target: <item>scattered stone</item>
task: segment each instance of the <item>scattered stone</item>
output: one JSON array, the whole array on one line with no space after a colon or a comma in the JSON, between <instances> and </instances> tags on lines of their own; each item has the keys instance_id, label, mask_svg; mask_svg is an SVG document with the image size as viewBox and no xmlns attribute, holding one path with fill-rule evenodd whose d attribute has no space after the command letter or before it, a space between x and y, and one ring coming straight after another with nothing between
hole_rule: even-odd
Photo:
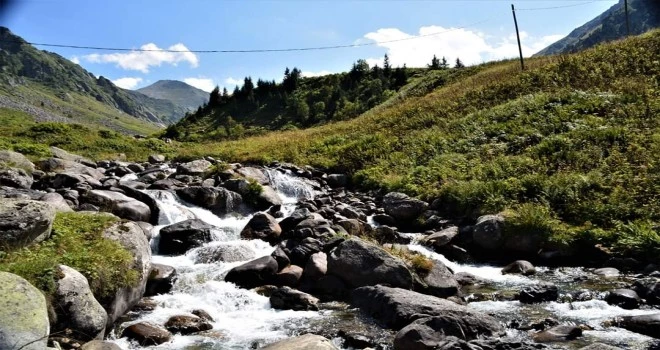
<instances>
[{"instance_id":1,"label":"scattered stone","mask_svg":"<svg viewBox=\"0 0 660 350\"><path fill-rule=\"evenodd\" d=\"M481 336L490 336L501 330L499 323L493 318L489 316L476 314L454 314L448 311L446 314L419 319L406 326L397 333L394 339L394 349L409 350L435 349L447 336L454 336L463 340L471 340L476 339Z\"/></svg>"},{"instance_id":2,"label":"scattered stone","mask_svg":"<svg viewBox=\"0 0 660 350\"><path fill-rule=\"evenodd\" d=\"M199 317L195 316L190 316L181 315L170 317L164 326L169 331L176 334L188 335L191 334L212 329L213 327L211 324Z\"/></svg>"},{"instance_id":3,"label":"scattered stone","mask_svg":"<svg viewBox=\"0 0 660 350\"><path fill-rule=\"evenodd\" d=\"M148 162L151 164L156 164L163 163L165 160L166 159L164 155L157 154L153 154L148 157Z\"/></svg>"},{"instance_id":4,"label":"scattered stone","mask_svg":"<svg viewBox=\"0 0 660 350\"><path fill-rule=\"evenodd\" d=\"M308 260L303 273L303 278L314 281L326 275L327 271L327 254L323 252L319 252L312 254Z\"/></svg>"},{"instance_id":5,"label":"scattered stone","mask_svg":"<svg viewBox=\"0 0 660 350\"><path fill-rule=\"evenodd\" d=\"M31 200L13 199L2 199L0 202L0 247L18 248L26 246L30 244L43 241L50 236L52 225L56 212L52 206L46 203Z\"/></svg>"},{"instance_id":6,"label":"scattered stone","mask_svg":"<svg viewBox=\"0 0 660 350\"><path fill-rule=\"evenodd\" d=\"M272 216L266 213L256 213L250 220L246 226L241 232L241 238L246 239L259 239L274 244L278 242L282 230L276 219Z\"/></svg>"},{"instance_id":7,"label":"scattered stone","mask_svg":"<svg viewBox=\"0 0 660 350\"><path fill-rule=\"evenodd\" d=\"M203 310L199 309L197 309L190 312L194 315L205 321L210 322L214 322L214 320L212 316L207 312Z\"/></svg>"},{"instance_id":8,"label":"scattered stone","mask_svg":"<svg viewBox=\"0 0 660 350\"><path fill-rule=\"evenodd\" d=\"M532 275L536 273L535 267L529 262L524 260L518 260L508 265L502 269L501 274L520 274L526 276Z\"/></svg>"},{"instance_id":9,"label":"scattered stone","mask_svg":"<svg viewBox=\"0 0 660 350\"><path fill-rule=\"evenodd\" d=\"M252 180L257 182L261 185L268 185L270 182L268 178L262 169L257 168L253 167L241 167L235 171L240 175L248 179L248 180Z\"/></svg>"},{"instance_id":10,"label":"scattered stone","mask_svg":"<svg viewBox=\"0 0 660 350\"><path fill-rule=\"evenodd\" d=\"M301 267L294 265L289 265L276 274L273 281L274 285L279 286L283 286L296 287L299 283L303 273L303 269Z\"/></svg>"},{"instance_id":11,"label":"scattered stone","mask_svg":"<svg viewBox=\"0 0 660 350\"><path fill-rule=\"evenodd\" d=\"M211 245L200 248L195 257L195 263L207 263L224 262L229 263L250 260L256 258L256 254L254 250L242 243L237 244L227 243L228 244Z\"/></svg>"},{"instance_id":12,"label":"scattered stone","mask_svg":"<svg viewBox=\"0 0 660 350\"><path fill-rule=\"evenodd\" d=\"M304 335L285 339L265 346L260 349L264 350L338 350L331 341L321 336L310 334L306 334Z\"/></svg>"},{"instance_id":13,"label":"scattered stone","mask_svg":"<svg viewBox=\"0 0 660 350\"><path fill-rule=\"evenodd\" d=\"M141 322L130 326L123 330L121 337L126 337L134 341L138 342L139 345L144 346L152 346L161 344L167 342L171 339L171 333L165 329L149 323Z\"/></svg>"},{"instance_id":14,"label":"scattered stone","mask_svg":"<svg viewBox=\"0 0 660 350\"><path fill-rule=\"evenodd\" d=\"M534 341L542 343L558 342L574 340L582 335L582 330L580 327L568 325L559 325L561 326L556 326L544 331L534 334L533 337Z\"/></svg>"},{"instance_id":15,"label":"scattered stone","mask_svg":"<svg viewBox=\"0 0 660 350\"><path fill-rule=\"evenodd\" d=\"M241 195L223 188L215 187L190 186L190 187L181 188L176 190L177 195L182 199L191 203L205 208L211 210L214 214L222 216L232 212L238 210L243 202Z\"/></svg>"},{"instance_id":16,"label":"scattered stone","mask_svg":"<svg viewBox=\"0 0 660 350\"><path fill-rule=\"evenodd\" d=\"M310 295L286 286L283 286L272 292L270 299L271 306L276 309L302 311L318 311L318 299Z\"/></svg>"},{"instance_id":17,"label":"scattered stone","mask_svg":"<svg viewBox=\"0 0 660 350\"><path fill-rule=\"evenodd\" d=\"M655 305L660 305L660 279L651 277L652 278L647 278L636 280L633 285L632 289L641 297L645 299L648 304Z\"/></svg>"},{"instance_id":18,"label":"scattered stone","mask_svg":"<svg viewBox=\"0 0 660 350\"><path fill-rule=\"evenodd\" d=\"M641 300L637 293L633 290L629 289L616 289L609 292L604 300L609 304L618 306L624 309L635 309L639 307Z\"/></svg>"},{"instance_id":19,"label":"scattered stone","mask_svg":"<svg viewBox=\"0 0 660 350\"><path fill-rule=\"evenodd\" d=\"M209 161L201 159L181 164L177 167L177 174L200 176L206 174L211 169L212 165Z\"/></svg>"},{"instance_id":20,"label":"scattered stone","mask_svg":"<svg viewBox=\"0 0 660 350\"><path fill-rule=\"evenodd\" d=\"M452 239L458 235L458 227L452 226L441 231L437 232L425 237L422 242L425 244L431 246L436 249L440 248L448 244Z\"/></svg>"},{"instance_id":21,"label":"scattered stone","mask_svg":"<svg viewBox=\"0 0 660 350\"><path fill-rule=\"evenodd\" d=\"M177 277L177 273L174 267L166 265L152 263L148 279L144 296L150 296L169 293L172 289L175 281Z\"/></svg>"},{"instance_id":22,"label":"scattered stone","mask_svg":"<svg viewBox=\"0 0 660 350\"><path fill-rule=\"evenodd\" d=\"M459 284L453 276L452 272L440 261L433 261L433 266L429 272L425 276L421 276L419 283L416 283L414 289L419 292L431 295L438 297L445 298L458 295L459 293Z\"/></svg>"},{"instance_id":23,"label":"scattered stone","mask_svg":"<svg viewBox=\"0 0 660 350\"><path fill-rule=\"evenodd\" d=\"M190 219L167 226L161 229L158 247L159 253L165 255L179 255L184 253L193 248L198 247L212 240L212 231L216 228L199 219Z\"/></svg>"},{"instance_id":24,"label":"scattered stone","mask_svg":"<svg viewBox=\"0 0 660 350\"><path fill-rule=\"evenodd\" d=\"M266 256L251 261L239 266L235 267L229 271L225 278L225 281L233 283L242 288L249 289L264 285L269 284L278 270L278 262L271 256Z\"/></svg>"},{"instance_id":25,"label":"scattered stone","mask_svg":"<svg viewBox=\"0 0 660 350\"><path fill-rule=\"evenodd\" d=\"M3 169L0 165L0 186L6 186L18 188L30 189L33 183L33 179L31 174L28 174L25 170L18 168L7 168Z\"/></svg>"},{"instance_id":26,"label":"scattered stone","mask_svg":"<svg viewBox=\"0 0 660 350\"><path fill-rule=\"evenodd\" d=\"M516 299L523 303L537 303L544 302L555 301L559 298L559 293L558 288L554 284L546 283L541 283L541 284L524 287L516 297Z\"/></svg>"},{"instance_id":27,"label":"scattered stone","mask_svg":"<svg viewBox=\"0 0 660 350\"><path fill-rule=\"evenodd\" d=\"M0 271L0 349L42 350L46 348L49 331L49 320L46 301L43 293L19 276L9 273Z\"/></svg>"},{"instance_id":28,"label":"scattered stone","mask_svg":"<svg viewBox=\"0 0 660 350\"><path fill-rule=\"evenodd\" d=\"M394 218L394 219L404 221L412 221L418 217L427 209L428 205L427 203L420 200L411 198L403 193L391 192L384 196L383 201L383 207L386 213Z\"/></svg>"}]
</instances>

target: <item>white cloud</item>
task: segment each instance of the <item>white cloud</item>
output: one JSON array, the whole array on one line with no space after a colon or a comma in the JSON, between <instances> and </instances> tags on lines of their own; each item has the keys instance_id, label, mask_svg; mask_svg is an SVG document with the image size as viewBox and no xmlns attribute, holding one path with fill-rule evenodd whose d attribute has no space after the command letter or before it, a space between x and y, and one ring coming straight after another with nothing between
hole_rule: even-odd
<instances>
[{"instance_id":1,"label":"white cloud","mask_svg":"<svg viewBox=\"0 0 660 350\"><path fill-rule=\"evenodd\" d=\"M187 84L207 92L211 92L216 86L216 85L213 80L213 79L201 77L195 78L196 77L192 77L190 78L185 78L183 81Z\"/></svg>"},{"instance_id":2,"label":"white cloud","mask_svg":"<svg viewBox=\"0 0 660 350\"><path fill-rule=\"evenodd\" d=\"M333 72L326 70L323 70L315 72L309 71L304 71L301 73L303 77L313 77L322 76L326 75L333 74Z\"/></svg>"},{"instance_id":3,"label":"white cloud","mask_svg":"<svg viewBox=\"0 0 660 350\"><path fill-rule=\"evenodd\" d=\"M368 33L363 37L381 43L377 45L386 48L392 66L400 66L404 64L413 67L423 67L430 63L431 59L435 54L439 58L445 56L452 66L458 56L465 64L471 65L498 59L513 58L518 56L518 49L515 34L512 34L498 38L476 31L456 28L446 28L439 26L420 27L418 34L408 34L396 28L384 28ZM553 35L537 38L525 32L521 32L522 47L524 56L530 56L562 37L562 35ZM371 58L366 61L371 65L378 64L382 67L382 58ZM415 39L390 42L386 41L400 40L419 35L423 37Z\"/></svg>"},{"instance_id":4,"label":"white cloud","mask_svg":"<svg viewBox=\"0 0 660 350\"><path fill-rule=\"evenodd\" d=\"M127 70L136 70L144 73L148 73L151 66L159 66L164 63L170 64L175 66L181 62L188 62L192 68L199 66L199 58L194 53L190 52L184 44L180 43L170 46L167 50L174 50L180 52L167 52L152 43L148 43L139 47L143 50L152 50L150 51L131 51L127 53L95 54L84 55L83 58L92 63L116 63L118 67Z\"/></svg>"},{"instance_id":5,"label":"white cloud","mask_svg":"<svg viewBox=\"0 0 660 350\"><path fill-rule=\"evenodd\" d=\"M79 65L80 63L80 61L78 57L76 56L72 56L74 57L71 57L70 61L74 63Z\"/></svg>"},{"instance_id":6,"label":"white cloud","mask_svg":"<svg viewBox=\"0 0 660 350\"><path fill-rule=\"evenodd\" d=\"M112 81L115 85L121 88L130 90L135 88L138 84L142 82L143 79L138 77L123 77Z\"/></svg>"},{"instance_id":7,"label":"white cloud","mask_svg":"<svg viewBox=\"0 0 660 350\"><path fill-rule=\"evenodd\" d=\"M244 81L241 79L235 79L231 77L229 77L225 79L225 83L229 86L240 86L242 85Z\"/></svg>"}]
</instances>

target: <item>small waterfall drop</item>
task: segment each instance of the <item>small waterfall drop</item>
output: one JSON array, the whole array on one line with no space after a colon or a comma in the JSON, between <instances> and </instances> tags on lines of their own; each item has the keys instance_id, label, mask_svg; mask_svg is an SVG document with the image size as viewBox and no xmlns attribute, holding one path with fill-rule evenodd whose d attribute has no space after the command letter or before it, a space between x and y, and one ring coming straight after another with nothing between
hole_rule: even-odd
<instances>
[{"instance_id":1,"label":"small waterfall drop","mask_svg":"<svg viewBox=\"0 0 660 350\"><path fill-rule=\"evenodd\" d=\"M277 169L266 169L265 172L272 186L280 195L285 203L294 203L300 200L309 199L313 199L316 193L309 182L304 179L292 176L290 169L283 172Z\"/></svg>"}]
</instances>

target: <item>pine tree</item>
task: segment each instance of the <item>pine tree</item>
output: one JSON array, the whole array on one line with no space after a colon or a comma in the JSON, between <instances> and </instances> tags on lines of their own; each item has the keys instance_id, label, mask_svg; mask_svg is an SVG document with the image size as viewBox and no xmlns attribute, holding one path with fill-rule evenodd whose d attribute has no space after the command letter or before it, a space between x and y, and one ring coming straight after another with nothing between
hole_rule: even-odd
<instances>
[{"instance_id":1,"label":"pine tree","mask_svg":"<svg viewBox=\"0 0 660 350\"><path fill-rule=\"evenodd\" d=\"M440 68L443 69L448 69L449 67L446 57L443 56L441 61Z\"/></svg>"},{"instance_id":2,"label":"pine tree","mask_svg":"<svg viewBox=\"0 0 660 350\"><path fill-rule=\"evenodd\" d=\"M440 60L434 55L431 61L431 64L429 65L428 66L429 69L434 70L440 69Z\"/></svg>"},{"instance_id":3,"label":"pine tree","mask_svg":"<svg viewBox=\"0 0 660 350\"><path fill-rule=\"evenodd\" d=\"M384 56L383 67L384 73L386 77L390 77L391 73L391 67L388 55L386 53Z\"/></svg>"},{"instance_id":4,"label":"pine tree","mask_svg":"<svg viewBox=\"0 0 660 350\"><path fill-rule=\"evenodd\" d=\"M463 68L465 67L461 60L459 59L461 58L457 58L456 61L455 68L459 68L457 69Z\"/></svg>"},{"instance_id":5,"label":"pine tree","mask_svg":"<svg viewBox=\"0 0 660 350\"><path fill-rule=\"evenodd\" d=\"M221 97L218 86L216 86L212 91L210 94L208 106L211 108L215 107L220 105L221 101Z\"/></svg>"}]
</instances>

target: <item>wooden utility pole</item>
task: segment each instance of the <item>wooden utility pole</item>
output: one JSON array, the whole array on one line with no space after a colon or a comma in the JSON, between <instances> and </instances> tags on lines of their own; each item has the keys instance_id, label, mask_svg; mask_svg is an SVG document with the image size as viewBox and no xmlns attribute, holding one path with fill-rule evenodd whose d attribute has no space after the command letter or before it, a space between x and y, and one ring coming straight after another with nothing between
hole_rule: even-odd
<instances>
[{"instance_id":1,"label":"wooden utility pole","mask_svg":"<svg viewBox=\"0 0 660 350\"><path fill-rule=\"evenodd\" d=\"M522 51L520 38L518 26L516 16L515 9L513 4L511 4L511 5L513 16L516 32L518 45L519 51L520 56L521 70L525 70L523 55Z\"/></svg>"},{"instance_id":2,"label":"wooden utility pole","mask_svg":"<svg viewBox=\"0 0 660 350\"><path fill-rule=\"evenodd\" d=\"M630 36L630 28L629 21L628 4L628 0L625 0L624 2L625 12L626 22L627 36Z\"/></svg>"}]
</instances>

